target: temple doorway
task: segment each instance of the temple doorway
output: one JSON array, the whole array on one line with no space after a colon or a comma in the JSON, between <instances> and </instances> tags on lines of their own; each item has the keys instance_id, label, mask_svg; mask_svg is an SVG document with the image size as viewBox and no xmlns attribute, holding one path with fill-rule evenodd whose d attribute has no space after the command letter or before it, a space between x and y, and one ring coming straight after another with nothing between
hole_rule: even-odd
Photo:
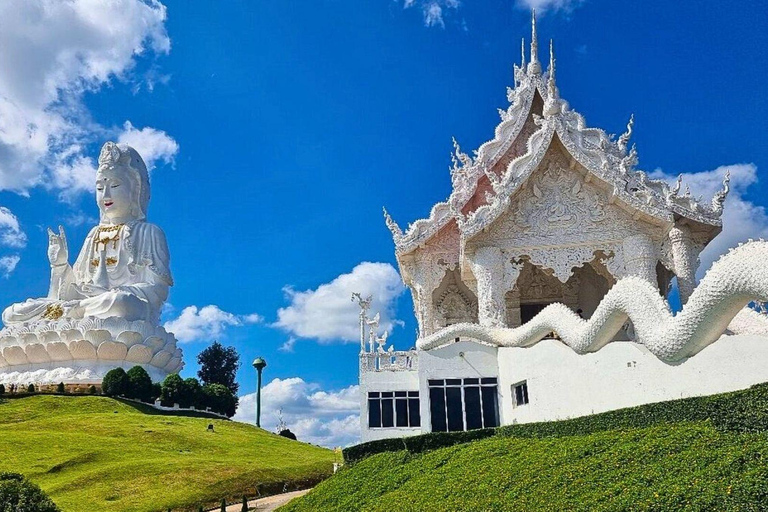
<instances>
[{"instance_id":1,"label":"temple doorway","mask_svg":"<svg viewBox=\"0 0 768 512\"><path fill-rule=\"evenodd\" d=\"M551 303L534 303L530 304L521 304L520 307L521 323L524 324L532 319L542 310Z\"/></svg>"}]
</instances>

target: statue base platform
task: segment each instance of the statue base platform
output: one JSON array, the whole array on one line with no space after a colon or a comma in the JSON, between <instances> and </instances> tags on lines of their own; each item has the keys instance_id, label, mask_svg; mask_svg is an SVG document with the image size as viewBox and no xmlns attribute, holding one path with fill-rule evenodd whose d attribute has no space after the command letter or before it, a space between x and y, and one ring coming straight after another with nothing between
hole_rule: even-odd
<instances>
[{"instance_id":1,"label":"statue base platform","mask_svg":"<svg viewBox=\"0 0 768 512\"><path fill-rule=\"evenodd\" d=\"M107 371L119 367L127 369L137 365L144 367L154 382L163 380L167 374L179 372L183 368L182 351L176 345L175 336L161 327L142 321L129 322L121 318L112 317L104 319L99 318L47 320L9 326L0 331L0 384L59 384L91 384L100 383Z\"/></svg>"}]
</instances>

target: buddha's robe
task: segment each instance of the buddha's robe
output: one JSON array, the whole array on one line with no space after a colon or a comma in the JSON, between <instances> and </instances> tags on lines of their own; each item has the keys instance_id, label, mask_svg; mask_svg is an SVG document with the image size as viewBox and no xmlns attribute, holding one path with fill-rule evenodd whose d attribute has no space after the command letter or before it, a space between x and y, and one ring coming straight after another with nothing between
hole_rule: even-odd
<instances>
[{"instance_id":1,"label":"buddha's robe","mask_svg":"<svg viewBox=\"0 0 768 512\"><path fill-rule=\"evenodd\" d=\"M98 240L99 226L92 228L73 267L68 264L51 268L51 282L48 297L28 300L22 303L13 304L2 313L2 320L6 325L21 322L60 318L80 319L88 317L104 318L119 317L129 321L142 320L157 324L162 306L168 296L169 288L173 283L169 265L169 253L164 233L158 226L142 221L133 221L120 228L118 240L104 243Z\"/></svg>"}]
</instances>

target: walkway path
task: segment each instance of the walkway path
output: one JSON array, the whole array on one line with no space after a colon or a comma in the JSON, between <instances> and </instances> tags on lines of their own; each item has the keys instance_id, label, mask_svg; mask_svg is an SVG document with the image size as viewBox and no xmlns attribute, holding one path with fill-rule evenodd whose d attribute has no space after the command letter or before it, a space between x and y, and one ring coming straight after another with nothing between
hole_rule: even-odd
<instances>
[{"instance_id":1,"label":"walkway path","mask_svg":"<svg viewBox=\"0 0 768 512\"><path fill-rule=\"evenodd\" d=\"M290 501L304 495L310 491L311 489L289 492L270 496L254 500L248 501L249 508L258 512L273 512L279 507L286 504ZM228 506L226 509L227 512L240 512L242 509L242 503ZM213 509L218 512L219 509Z\"/></svg>"}]
</instances>

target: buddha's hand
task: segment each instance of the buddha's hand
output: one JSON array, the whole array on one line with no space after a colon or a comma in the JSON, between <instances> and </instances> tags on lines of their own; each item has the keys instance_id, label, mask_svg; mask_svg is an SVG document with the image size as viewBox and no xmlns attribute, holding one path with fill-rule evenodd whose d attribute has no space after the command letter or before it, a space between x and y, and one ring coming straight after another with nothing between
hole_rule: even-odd
<instances>
[{"instance_id":1,"label":"buddha's hand","mask_svg":"<svg viewBox=\"0 0 768 512\"><path fill-rule=\"evenodd\" d=\"M48 228L49 243L48 250L48 257L52 267L58 267L68 263L68 249L66 236L61 225L58 227L59 233L58 235Z\"/></svg>"}]
</instances>

